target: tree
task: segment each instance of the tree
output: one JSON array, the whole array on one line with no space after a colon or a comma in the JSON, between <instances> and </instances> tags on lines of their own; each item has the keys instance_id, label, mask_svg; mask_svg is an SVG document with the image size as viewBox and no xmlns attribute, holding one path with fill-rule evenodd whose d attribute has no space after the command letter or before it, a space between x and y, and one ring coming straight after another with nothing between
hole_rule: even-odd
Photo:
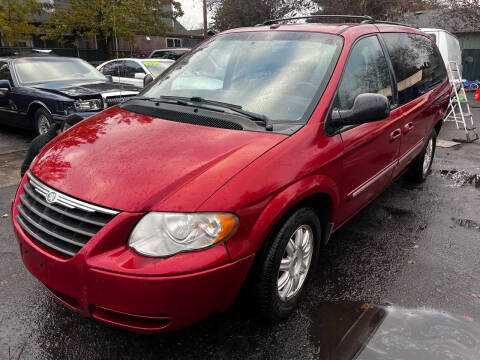
<instances>
[{"instance_id":1,"label":"tree","mask_svg":"<svg viewBox=\"0 0 480 360\"><path fill-rule=\"evenodd\" d=\"M480 30L480 0L448 0L448 7L450 11L450 16L451 18L449 22L453 24L452 25L453 31L461 31L467 29L471 32L475 32Z\"/></svg>"},{"instance_id":2,"label":"tree","mask_svg":"<svg viewBox=\"0 0 480 360\"><path fill-rule=\"evenodd\" d=\"M376 0L360 0L356 1L348 0L312 0L315 2L324 10L320 13L329 14L368 15L380 20L395 20L402 16L404 13L409 12L438 8L444 6L444 1L440 0L384 0L380 1Z\"/></svg>"},{"instance_id":3,"label":"tree","mask_svg":"<svg viewBox=\"0 0 480 360\"><path fill-rule=\"evenodd\" d=\"M209 0L209 7L213 14L213 28L220 31L232 28L247 26L252 26L256 24L261 23L268 19L274 19L297 14L309 9L311 2L310 0Z\"/></svg>"},{"instance_id":4,"label":"tree","mask_svg":"<svg viewBox=\"0 0 480 360\"><path fill-rule=\"evenodd\" d=\"M3 40L5 44L13 46L13 45L17 45L18 40L30 40L37 32L37 28L33 22L37 18L37 22L42 10L42 4L41 4L34 0L27 0L23 1L19 0L0 0L0 27L2 28Z\"/></svg>"},{"instance_id":5,"label":"tree","mask_svg":"<svg viewBox=\"0 0 480 360\"><path fill-rule=\"evenodd\" d=\"M157 35L165 34L171 27L167 24L166 19L174 19L183 15L180 3L174 0L67 0L67 5L56 1L46 6L51 14L47 23L43 24L44 39L56 39L64 42L69 35L78 38L89 38L96 37L99 48L111 55L115 38L124 38L133 42L137 33Z\"/></svg>"}]
</instances>

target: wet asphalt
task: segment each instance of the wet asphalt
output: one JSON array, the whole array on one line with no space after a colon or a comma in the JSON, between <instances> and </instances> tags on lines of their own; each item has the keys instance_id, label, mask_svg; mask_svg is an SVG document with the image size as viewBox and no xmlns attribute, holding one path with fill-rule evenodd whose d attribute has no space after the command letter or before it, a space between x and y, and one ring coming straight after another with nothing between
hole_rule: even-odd
<instances>
[{"instance_id":1,"label":"wet asphalt","mask_svg":"<svg viewBox=\"0 0 480 360\"><path fill-rule=\"evenodd\" d=\"M297 311L285 321L273 324L262 322L244 294L227 312L212 316L188 328L172 333L145 336L120 330L73 312L57 302L27 271L22 264L10 224L10 204L16 189L15 169L32 135L0 127L0 359L156 359L167 358L184 359L350 359L358 355L360 359L479 359L480 350L480 186L475 180L480 171L480 143L459 145L446 149L437 149L437 157L432 175L421 186L411 186L402 177L332 237L321 257L320 262ZM455 129L448 125L439 137L452 140Z\"/></svg>"}]
</instances>

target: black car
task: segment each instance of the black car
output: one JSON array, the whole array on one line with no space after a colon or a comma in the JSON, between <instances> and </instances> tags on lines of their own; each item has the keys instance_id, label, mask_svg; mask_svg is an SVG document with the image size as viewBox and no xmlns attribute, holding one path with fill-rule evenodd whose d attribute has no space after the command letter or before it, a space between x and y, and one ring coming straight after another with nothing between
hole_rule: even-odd
<instances>
[{"instance_id":1,"label":"black car","mask_svg":"<svg viewBox=\"0 0 480 360\"><path fill-rule=\"evenodd\" d=\"M118 104L127 98L138 94L138 88L123 84L114 83L92 66L83 60L75 58L48 56L40 56L38 57L0 58L0 122L8 125L35 130L39 134L45 133L54 121L61 121L69 115L74 113L86 118L110 106Z\"/></svg>"},{"instance_id":2,"label":"black car","mask_svg":"<svg viewBox=\"0 0 480 360\"><path fill-rule=\"evenodd\" d=\"M152 51L150 55L149 54L149 58L166 59L176 60L178 59L186 53L190 51L192 49L186 48L167 48L165 49L160 49Z\"/></svg>"}]
</instances>

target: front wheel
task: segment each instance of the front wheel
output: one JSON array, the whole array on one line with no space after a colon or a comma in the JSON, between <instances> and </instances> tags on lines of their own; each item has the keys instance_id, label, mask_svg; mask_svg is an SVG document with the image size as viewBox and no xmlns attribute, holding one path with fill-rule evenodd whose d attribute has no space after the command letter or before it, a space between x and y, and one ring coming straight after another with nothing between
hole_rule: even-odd
<instances>
[{"instance_id":1,"label":"front wheel","mask_svg":"<svg viewBox=\"0 0 480 360\"><path fill-rule=\"evenodd\" d=\"M321 222L312 208L302 208L288 218L277 233L267 245L266 249L260 254L259 265L254 281L255 293L260 313L264 317L270 320L279 320L288 316L296 307L305 285L317 260L321 239Z\"/></svg>"},{"instance_id":2,"label":"front wheel","mask_svg":"<svg viewBox=\"0 0 480 360\"><path fill-rule=\"evenodd\" d=\"M35 113L35 128L37 135L42 135L48 132L53 123L53 121L52 117L48 111L42 108L39 108Z\"/></svg>"},{"instance_id":3,"label":"front wheel","mask_svg":"<svg viewBox=\"0 0 480 360\"><path fill-rule=\"evenodd\" d=\"M411 165L407 172L407 176L410 181L414 183L423 183L426 179L430 172L434 157L436 148L436 143L437 135L435 130L433 130L427 142L422 151L418 157Z\"/></svg>"}]
</instances>

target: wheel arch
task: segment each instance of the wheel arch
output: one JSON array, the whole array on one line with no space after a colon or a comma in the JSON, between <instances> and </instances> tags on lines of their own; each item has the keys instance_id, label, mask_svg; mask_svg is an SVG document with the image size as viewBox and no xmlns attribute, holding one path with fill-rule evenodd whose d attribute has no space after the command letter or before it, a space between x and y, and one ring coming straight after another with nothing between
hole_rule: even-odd
<instances>
[{"instance_id":1,"label":"wheel arch","mask_svg":"<svg viewBox=\"0 0 480 360\"><path fill-rule=\"evenodd\" d=\"M268 204L258 219L252 232L258 227L267 227L265 233L261 234L256 248L254 261L249 271L244 287L247 293L252 291L255 282L254 279L259 270L265 253L273 241L280 228L286 220L294 213L301 208L310 207L318 214L322 227L322 247L325 242L325 231L329 222L333 222L336 217L340 202L340 189L336 182L331 178L327 176L313 176L302 180L288 187L276 195ZM269 225L265 225L265 221L269 218L270 220ZM279 203L282 205L280 209L278 207Z\"/></svg>"},{"instance_id":2,"label":"wheel arch","mask_svg":"<svg viewBox=\"0 0 480 360\"><path fill-rule=\"evenodd\" d=\"M27 117L31 123L31 126L34 127L35 123L34 124L35 119L34 117L37 110L41 108L45 109L51 116L51 112L49 109L46 104L38 100L35 100L29 104L27 111Z\"/></svg>"},{"instance_id":3,"label":"wheel arch","mask_svg":"<svg viewBox=\"0 0 480 360\"><path fill-rule=\"evenodd\" d=\"M288 187L278 194L271 200L262 213L257 221L256 225L264 223L264 219L270 218L268 229L262 237L256 248L256 252L261 252L267 247L286 219L301 208L308 207L312 208L319 217L322 227L322 247L325 243L326 239L326 232L329 223L335 220L340 201L340 192L339 188L334 180L327 176L319 175L306 178Z\"/></svg>"},{"instance_id":4,"label":"wheel arch","mask_svg":"<svg viewBox=\"0 0 480 360\"><path fill-rule=\"evenodd\" d=\"M441 129L443 125L443 118L441 118L435 123L433 128L435 129L437 135L439 134Z\"/></svg>"}]
</instances>

